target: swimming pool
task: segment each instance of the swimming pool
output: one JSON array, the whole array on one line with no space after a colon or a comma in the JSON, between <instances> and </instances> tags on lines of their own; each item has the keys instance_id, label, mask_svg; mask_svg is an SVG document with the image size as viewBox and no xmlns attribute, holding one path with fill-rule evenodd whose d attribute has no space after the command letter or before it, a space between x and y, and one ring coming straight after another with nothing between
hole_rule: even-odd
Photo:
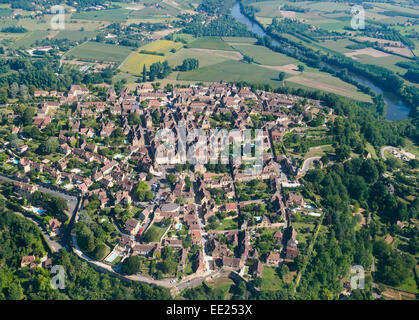
<instances>
[{"instance_id":1,"label":"swimming pool","mask_svg":"<svg viewBox=\"0 0 419 320\"><path fill-rule=\"evenodd\" d=\"M116 253L112 253L105 261L109 262L113 262L118 256L118 254Z\"/></svg>"},{"instance_id":2,"label":"swimming pool","mask_svg":"<svg viewBox=\"0 0 419 320\"><path fill-rule=\"evenodd\" d=\"M40 214L42 214L46 211L41 207L40 208L34 207L32 206L30 209L32 212Z\"/></svg>"}]
</instances>

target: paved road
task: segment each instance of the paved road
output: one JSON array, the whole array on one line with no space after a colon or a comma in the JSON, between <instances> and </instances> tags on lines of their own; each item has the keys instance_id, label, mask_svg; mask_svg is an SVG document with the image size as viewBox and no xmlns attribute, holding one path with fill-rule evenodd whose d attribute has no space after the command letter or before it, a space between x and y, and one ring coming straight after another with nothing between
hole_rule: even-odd
<instances>
[{"instance_id":1,"label":"paved road","mask_svg":"<svg viewBox=\"0 0 419 320\"><path fill-rule=\"evenodd\" d=\"M67 238L70 230L72 228L72 224L71 224L73 216L77 211L76 209L78 202L78 198L73 196L68 195L64 193L41 186L37 185L40 192L47 193L56 197L63 198L67 203L68 207L68 211L65 211L65 214L69 217L70 221L69 225L68 225L62 240L65 244L65 238ZM42 232L46 238L47 242L48 242L53 250L57 251L62 248L62 245L57 242L50 239L48 234L44 232L44 226L38 222L31 219L34 222L40 227ZM10 178L4 175L0 175L0 180L13 183L14 182L18 182L18 180Z\"/></svg>"},{"instance_id":2,"label":"paved road","mask_svg":"<svg viewBox=\"0 0 419 320\"><path fill-rule=\"evenodd\" d=\"M176 279L169 279L157 280L149 276L141 275L132 275L130 276L122 275L119 273L111 266L93 259L84 254L80 249L77 244L77 240L74 234L73 239L73 252L81 258L91 264L95 266L105 270L109 273L113 274L126 279L164 287L171 289L172 288L176 288L179 292L187 288L195 287L202 283L206 279L217 274L217 272L207 272L199 276L195 274L189 277L185 278L182 282L178 283Z\"/></svg>"},{"instance_id":3,"label":"paved road","mask_svg":"<svg viewBox=\"0 0 419 320\"><path fill-rule=\"evenodd\" d=\"M385 153L385 151L391 151L396 148L392 147L393 146L385 146L383 147L382 147L380 151L381 155L381 158L382 156L383 160L386 160Z\"/></svg>"},{"instance_id":4,"label":"paved road","mask_svg":"<svg viewBox=\"0 0 419 320\"><path fill-rule=\"evenodd\" d=\"M308 170L309 170L310 164L314 162L315 160L319 160L322 158L318 156L314 157L311 157L305 160L302 167L299 171L299 175L305 175Z\"/></svg>"},{"instance_id":5,"label":"paved road","mask_svg":"<svg viewBox=\"0 0 419 320\"><path fill-rule=\"evenodd\" d=\"M93 259L89 257L81 251L77 244L77 240L75 234L73 234L72 239L73 247L71 248L76 255L91 264L119 277L134 281L137 281L154 285L165 287L170 289L174 288L179 292L187 288L195 287L201 284L206 278L217 275L219 271L209 271L208 261L205 258L208 270L201 274L194 274L184 278L182 282L177 282L177 279L169 279L157 280L145 275L136 275L128 276L122 275L115 270L114 267ZM71 222L77 222L79 211L77 206L78 204L78 198L47 188L38 185L40 191L54 196L63 198L68 201L69 211L68 215L71 217ZM58 250L62 248L60 244L50 239L48 235L44 233L42 225L38 222L31 219L34 222L39 225L40 228L46 239L51 246L53 250ZM0 180L8 182L18 181L8 177L0 175ZM203 244L205 247L205 239L203 239ZM68 230L68 236L70 236L69 229ZM204 258L206 256L204 250ZM71 229L70 224L69 227Z\"/></svg>"},{"instance_id":6,"label":"paved road","mask_svg":"<svg viewBox=\"0 0 419 320\"><path fill-rule=\"evenodd\" d=\"M182 291L187 288L192 288L198 286L209 277L213 277L219 273L219 271L214 271L212 272L208 272L205 274L197 278L195 278L191 280L183 281L182 282L177 284L176 287L179 292Z\"/></svg>"},{"instance_id":7,"label":"paved road","mask_svg":"<svg viewBox=\"0 0 419 320\"><path fill-rule=\"evenodd\" d=\"M68 195L59 191L48 188L38 185L38 188L40 192L49 194L56 197L63 198L67 203L68 207L68 211L65 212L68 217L71 217L76 207L77 203L77 197ZM0 180L13 183L14 182L19 182L18 180L1 175L0 176Z\"/></svg>"},{"instance_id":8,"label":"paved road","mask_svg":"<svg viewBox=\"0 0 419 320\"><path fill-rule=\"evenodd\" d=\"M20 212L13 212L16 214L22 217L31 221L37 225L38 225L45 240L49 245L53 252L55 252L59 251L62 247L62 245L55 241L51 239L49 235L46 231L42 223L30 217L25 216L25 215Z\"/></svg>"}]
</instances>

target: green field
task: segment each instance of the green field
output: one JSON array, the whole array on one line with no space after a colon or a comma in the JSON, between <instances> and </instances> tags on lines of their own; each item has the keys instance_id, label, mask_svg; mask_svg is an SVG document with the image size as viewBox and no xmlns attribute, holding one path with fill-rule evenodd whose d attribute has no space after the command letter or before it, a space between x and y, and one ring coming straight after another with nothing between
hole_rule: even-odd
<instances>
[{"instance_id":1,"label":"green field","mask_svg":"<svg viewBox=\"0 0 419 320\"><path fill-rule=\"evenodd\" d=\"M319 42L319 46L320 45L326 48L339 53L344 53L354 51L345 47L347 46L356 44L354 42L349 40L350 39L338 39L336 40L328 40Z\"/></svg>"},{"instance_id":2,"label":"green field","mask_svg":"<svg viewBox=\"0 0 419 320\"><path fill-rule=\"evenodd\" d=\"M372 159L377 160L378 160L378 157L374 148L370 143L366 143L366 148L365 146L366 151L368 151L371 155Z\"/></svg>"},{"instance_id":3,"label":"green field","mask_svg":"<svg viewBox=\"0 0 419 320\"><path fill-rule=\"evenodd\" d=\"M184 40L188 43L195 41L196 38L192 35L190 34L180 33L176 33L174 34L173 35L173 41L178 41L176 40L182 39Z\"/></svg>"},{"instance_id":4,"label":"green field","mask_svg":"<svg viewBox=\"0 0 419 320\"><path fill-rule=\"evenodd\" d=\"M354 99L362 101L371 101L371 97L359 91L356 87L337 78L331 75L325 73L315 72L308 72L304 71L301 75L286 79L287 81L302 85L308 87L326 91L330 92L344 96Z\"/></svg>"},{"instance_id":5,"label":"green field","mask_svg":"<svg viewBox=\"0 0 419 320\"><path fill-rule=\"evenodd\" d=\"M231 299L232 294L230 293L231 287L235 285L234 281L229 278L223 277L219 277L221 278L215 278L217 279L211 281L207 281L206 284L214 290L215 296L216 296L220 299Z\"/></svg>"},{"instance_id":6,"label":"green field","mask_svg":"<svg viewBox=\"0 0 419 320\"><path fill-rule=\"evenodd\" d=\"M244 43L253 44L257 41L255 38L247 37L221 37L223 38L221 39L230 44L233 43Z\"/></svg>"},{"instance_id":7,"label":"green field","mask_svg":"<svg viewBox=\"0 0 419 320\"><path fill-rule=\"evenodd\" d=\"M282 287L282 280L277 274L275 268L269 267L264 267L262 280L262 284L261 289L264 291L273 291L280 290Z\"/></svg>"},{"instance_id":8,"label":"green field","mask_svg":"<svg viewBox=\"0 0 419 320\"><path fill-rule=\"evenodd\" d=\"M0 8L0 17L9 17L13 12L13 10L8 8Z\"/></svg>"},{"instance_id":9,"label":"green field","mask_svg":"<svg viewBox=\"0 0 419 320\"><path fill-rule=\"evenodd\" d=\"M419 290L416 282L414 273L412 272L411 274L406 280L403 284L396 288L403 290L414 293L418 294L419 292Z\"/></svg>"},{"instance_id":10,"label":"green field","mask_svg":"<svg viewBox=\"0 0 419 320\"><path fill-rule=\"evenodd\" d=\"M100 11L91 11L78 13L74 13L72 16L73 19L90 20L106 21L115 22L115 21L120 22L127 20L128 16L129 15L131 11L124 8L120 8L116 9L112 9Z\"/></svg>"},{"instance_id":11,"label":"green field","mask_svg":"<svg viewBox=\"0 0 419 320\"><path fill-rule=\"evenodd\" d=\"M92 61L113 62L119 64L125 60L132 51L129 47L119 46L94 42L87 42L69 51L65 56L68 59L76 59L88 61Z\"/></svg>"},{"instance_id":12,"label":"green field","mask_svg":"<svg viewBox=\"0 0 419 320\"><path fill-rule=\"evenodd\" d=\"M148 234L150 231L151 230L155 230L156 232L154 238L153 236L150 242L156 242L160 241L160 239L163 235L167 229L167 227L165 228L160 227L154 224L152 225L151 225L147 231Z\"/></svg>"},{"instance_id":13,"label":"green field","mask_svg":"<svg viewBox=\"0 0 419 320\"><path fill-rule=\"evenodd\" d=\"M220 225L215 229L219 231L224 230L230 230L237 229L238 227L238 223L237 218L233 219L226 219L222 220L220 224Z\"/></svg>"},{"instance_id":14,"label":"green field","mask_svg":"<svg viewBox=\"0 0 419 320\"><path fill-rule=\"evenodd\" d=\"M193 58L199 60L199 65L201 68L204 67L220 63L229 60L229 59L222 57L214 55L209 55L205 52L200 52L193 49L189 49L183 48L171 55L167 59L170 65L173 67L181 65L184 59Z\"/></svg>"},{"instance_id":15,"label":"green field","mask_svg":"<svg viewBox=\"0 0 419 320\"><path fill-rule=\"evenodd\" d=\"M155 6L147 7L146 7L140 10L133 10L129 12L128 10L124 8L124 10L128 11L129 13L128 18L131 19L151 18L156 17L165 17L169 16L176 17L180 12L180 10L176 8L175 7L163 2L159 2L159 7L153 7Z\"/></svg>"},{"instance_id":16,"label":"green field","mask_svg":"<svg viewBox=\"0 0 419 320\"><path fill-rule=\"evenodd\" d=\"M203 66L196 70L186 72L182 72L178 74L177 80L213 82L223 81L228 82L248 81L254 83L269 84L275 87L282 86L282 82L277 81L279 70L274 70L262 67L255 64L248 64L232 60L228 60L219 63ZM301 74L293 76L287 79L286 83L294 87L308 88L322 90L334 93L362 101L370 101L370 97L358 91L356 87L328 74L320 73L313 69L309 69ZM278 55L263 47L251 46L252 53L243 50L243 53L253 54L262 63L269 63L281 65L292 62L302 64L296 60L283 55ZM258 57L257 50L263 52L264 56ZM181 54L176 57L178 63L181 59ZM264 62L263 58L268 59ZM244 47L250 47L246 45Z\"/></svg>"},{"instance_id":17,"label":"green field","mask_svg":"<svg viewBox=\"0 0 419 320\"><path fill-rule=\"evenodd\" d=\"M90 39L91 39L95 38L98 33L99 32L91 31L86 31L66 30L62 30L53 38L56 39L67 39L71 41L81 41L85 39L85 38Z\"/></svg>"},{"instance_id":18,"label":"green field","mask_svg":"<svg viewBox=\"0 0 419 320\"><path fill-rule=\"evenodd\" d=\"M250 44L234 44L233 47L239 51L244 55L251 57L258 63L264 65L280 66L289 64L293 64L297 65L302 63L297 60L293 58L280 53L275 52L263 46L254 45Z\"/></svg>"},{"instance_id":19,"label":"green field","mask_svg":"<svg viewBox=\"0 0 419 320\"><path fill-rule=\"evenodd\" d=\"M177 42L166 40L159 40L141 47L135 52L131 52L129 56L120 67L121 70L128 73L139 75L142 73L144 64L148 67L152 64L158 62L162 62L172 55L171 50L178 50L184 46L181 42ZM159 55L139 53L143 50L159 53L163 53L163 56Z\"/></svg>"},{"instance_id":20,"label":"green field","mask_svg":"<svg viewBox=\"0 0 419 320\"><path fill-rule=\"evenodd\" d=\"M380 57L378 58L368 55L357 55L356 57L358 62L365 64L373 64L379 66L384 67L394 72L404 74L406 71L406 69L400 67L396 65L394 65L398 62L406 62L411 61L411 60L394 55L384 57Z\"/></svg>"},{"instance_id":21,"label":"green field","mask_svg":"<svg viewBox=\"0 0 419 320\"><path fill-rule=\"evenodd\" d=\"M47 31L40 30L38 31L32 31L27 33L21 38L15 41L11 47L28 49L36 43L36 41L43 40L50 33Z\"/></svg>"},{"instance_id":22,"label":"green field","mask_svg":"<svg viewBox=\"0 0 419 320\"><path fill-rule=\"evenodd\" d=\"M227 61L190 71L189 72L179 73L178 80L213 82L223 81L228 82L248 81L254 83L268 83L278 87L281 83L275 80L278 76L278 72L260 67L256 65L243 63L236 61Z\"/></svg>"},{"instance_id":23,"label":"green field","mask_svg":"<svg viewBox=\"0 0 419 320\"><path fill-rule=\"evenodd\" d=\"M187 46L190 48L199 48L217 50L233 51L235 50L224 41L221 38L217 37L201 37L192 42Z\"/></svg>"}]
</instances>

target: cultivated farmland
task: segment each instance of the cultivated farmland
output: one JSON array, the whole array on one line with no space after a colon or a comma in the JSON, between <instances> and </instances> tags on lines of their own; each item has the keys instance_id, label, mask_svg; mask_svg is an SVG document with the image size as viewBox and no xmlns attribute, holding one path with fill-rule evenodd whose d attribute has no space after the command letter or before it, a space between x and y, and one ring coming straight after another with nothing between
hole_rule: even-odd
<instances>
[{"instance_id":1,"label":"cultivated farmland","mask_svg":"<svg viewBox=\"0 0 419 320\"><path fill-rule=\"evenodd\" d=\"M142 73L143 67L145 64L148 68L152 64L157 62L161 62L167 59L173 49L176 50L180 49L183 45L183 43L166 40L160 40L148 44L139 48L136 52L132 52L128 58L124 62L120 67L121 71L127 72L132 74L136 74L138 75ZM144 50L145 51L165 54L163 55L151 54L139 53Z\"/></svg>"},{"instance_id":2,"label":"cultivated farmland","mask_svg":"<svg viewBox=\"0 0 419 320\"><path fill-rule=\"evenodd\" d=\"M218 37L201 37L189 44L188 47L193 48L211 49L216 50L233 51L231 50L235 50L220 38Z\"/></svg>"},{"instance_id":3,"label":"cultivated farmland","mask_svg":"<svg viewBox=\"0 0 419 320\"><path fill-rule=\"evenodd\" d=\"M113 62L119 64L132 52L129 47L119 46L94 42L87 42L69 51L65 56L66 59L75 59L92 62L93 61L109 62Z\"/></svg>"}]
</instances>

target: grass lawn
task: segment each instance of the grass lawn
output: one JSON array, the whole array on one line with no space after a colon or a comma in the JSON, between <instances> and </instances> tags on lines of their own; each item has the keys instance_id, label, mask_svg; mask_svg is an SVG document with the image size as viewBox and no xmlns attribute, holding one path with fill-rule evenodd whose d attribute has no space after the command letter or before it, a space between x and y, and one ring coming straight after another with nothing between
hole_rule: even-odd
<instances>
[{"instance_id":1,"label":"grass lawn","mask_svg":"<svg viewBox=\"0 0 419 320\"><path fill-rule=\"evenodd\" d=\"M332 145L328 144L330 145L324 145L310 148L308 152L305 154L304 155L304 159L307 159L311 157L322 156L329 152L333 151L333 149Z\"/></svg>"},{"instance_id":2,"label":"grass lawn","mask_svg":"<svg viewBox=\"0 0 419 320\"><path fill-rule=\"evenodd\" d=\"M419 158L419 147L416 145L415 145L413 141L409 139L405 139L405 141L406 145L404 149L405 150L410 153L414 154L417 157L415 158Z\"/></svg>"},{"instance_id":3,"label":"grass lawn","mask_svg":"<svg viewBox=\"0 0 419 320\"><path fill-rule=\"evenodd\" d=\"M148 229L146 234L148 234L151 230L155 230L156 232L152 235L155 235L152 237L150 242L156 242L160 241L160 239L163 235L167 229L167 227L162 228L154 224Z\"/></svg>"},{"instance_id":4,"label":"grass lawn","mask_svg":"<svg viewBox=\"0 0 419 320\"><path fill-rule=\"evenodd\" d=\"M144 259L141 260L140 269L140 273L145 275L149 275L150 273L150 265L151 261Z\"/></svg>"},{"instance_id":5,"label":"grass lawn","mask_svg":"<svg viewBox=\"0 0 419 320\"><path fill-rule=\"evenodd\" d=\"M199 48L217 50L234 51L234 49L219 37L201 37L192 42L188 45L188 47L193 48Z\"/></svg>"},{"instance_id":6,"label":"grass lawn","mask_svg":"<svg viewBox=\"0 0 419 320\"><path fill-rule=\"evenodd\" d=\"M315 225L310 223L298 222L293 222L292 224L296 230L298 234L297 235L297 239L299 243L299 244L304 245L302 244L308 245L308 243L312 237L313 236L313 232ZM309 230L309 231L306 230L310 229Z\"/></svg>"},{"instance_id":7,"label":"grass lawn","mask_svg":"<svg viewBox=\"0 0 419 320\"><path fill-rule=\"evenodd\" d=\"M412 272L411 274L406 280L403 284L396 288L403 290L414 293L419 293L419 290L416 282L414 273Z\"/></svg>"},{"instance_id":8,"label":"grass lawn","mask_svg":"<svg viewBox=\"0 0 419 320\"><path fill-rule=\"evenodd\" d=\"M264 267L262 281L261 289L264 291L273 291L280 290L282 287L282 280L277 274L275 270L275 268L269 267Z\"/></svg>"},{"instance_id":9,"label":"grass lawn","mask_svg":"<svg viewBox=\"0 0 419 320\"><path fill-rule=\"evenodd\" d=\"M131 48L119 45L118 46L114 45L95 42L86 42L71 50L65 55L67 59L77 59L91 61L116 62L115 63L119 64L125 60L128 55L132 52Z\"/></svg>"},{"instance_id":10,"label":"grass lawn","mask_svg":"<svg viewBox=\"0 0 419 320\"><path fill-rule=\"evenodd\" d=\"M292 282L294 279L297 273L296 271L291 271L293 272L288 272L284 277L284 282L288 284L292 283Z\"/></svg>"},{"instance_id":11,"label":"grass lawn","mask_svg":"<svg viewBox=\"0 0 419 320\"><path fill-rule=\"evenodd\" d=\"M232 295L229 291L230 291L231 286L235 284L233 280L227 277L220 277L213 280L209 280L205 283L210 287L214 289L216 293L216 296L220 298L221 299L230 299Z\"/></svg>"},{"instance_id":12,"label":"grass lawn","mask_svg":"<svg viewBox=\"0 0 419 320\"><path fill-rule=\"evenodd\" d=\"M257 181L253 180L248 182L237 182L236 187L238 195L240 201L244 201L264 199L268 199L272 197L270 185L268 180Z\"/></svg>"},{"instance_id":13,"label":"grass lawn","mask_svg":"<svg viewBox=\"0 0 419 320\"><path fill-rule=\"evenodd\" d=\"M184 275L189 275L194 273L193 270L192 265L193 267L192 257L189 257L186 259L186 263L184 271Z\"/></svg>"},{"instance_id":14,"label":"grass lawn","mask_svg":"<svg viewBox=\"0 0 419 320\"><path fill-rule=\"evenodd\" d=\"M221 230L233 230L238 228L238 222L237 218L233 219L226 219L222 220L220 224L216 229L216 230L220 231Z\"/></svg>"},{"instance_id":15,"label":"grass lawn","mask_svg":"<svg viewBox=\"0 0 419 320\"><path fill-rule=\"evenodd\" d=\"M374 148L371 144L367 142L366 146L366 150L371 154L372 159L377 160L378 160L378 157Z\"/></svg>"}]
</instances>

